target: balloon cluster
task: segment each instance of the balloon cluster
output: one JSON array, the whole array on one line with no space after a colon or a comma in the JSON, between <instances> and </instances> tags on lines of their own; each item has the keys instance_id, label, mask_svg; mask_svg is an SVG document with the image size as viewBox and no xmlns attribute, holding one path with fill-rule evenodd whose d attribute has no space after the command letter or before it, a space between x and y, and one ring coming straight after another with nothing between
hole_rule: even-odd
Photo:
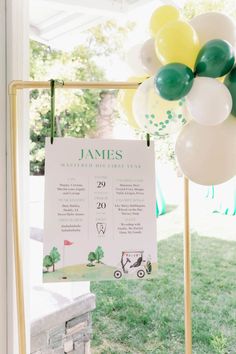
<instances>
[{"instance_id":1,"label":"balloon cluster","mask_svg":"<svg viewBox=\"0 0 236 354\"><path fill-rule=\"evenodd\" d=\"M185 106L185 98L170 102L156 93L156 89L154 83L154 76L159 68L163 67L163 63L158 56L157 51L156 34L165 23L179 16L179 11L172 6L162 6L155 11L150 20L150 32L152 36L143 43L133 46L127 54L127 61L131 68L138 75L129 78L129 81L135 81L140 83L138 90L121 90L118 98L120 111L125 114L131 127L147 132L156 137L162 136L166 136L170 134L175 133L187 122L187 118Z\"/></svg>"},{"instance_id":2,"label":"balloon cluster","mask_svg":"<svg viewBox=\"0 0 236 354\"><path fill-rule=\"evenodd\" d=\"M130 113L136 126L154 135L164 135L181 130L176 141L176 156L180 167L185 175L195 182L204 185L210 185L222 183L236 175L236 70L235 61L236 39L236 25L231 18L221 13L211 12L197 16L188 22L182 18L178 9L172 6L167 5L157 8L151 16L150 25L151 39L144 43L140 52L140 57L147 74L152 77L141 79L139 88L131 94L133 99L129 101Z\"/></svg>"}]
</instances>

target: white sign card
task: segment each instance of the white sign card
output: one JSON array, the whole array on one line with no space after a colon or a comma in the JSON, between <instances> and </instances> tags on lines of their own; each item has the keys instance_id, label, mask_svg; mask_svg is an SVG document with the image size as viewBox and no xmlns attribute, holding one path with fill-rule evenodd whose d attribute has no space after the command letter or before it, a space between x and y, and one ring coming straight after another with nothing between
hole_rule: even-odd
<instances>
[{"instance_id":1,"label":"white sign card","mask_svg":"<svg viewBox=\"0 0 236 354\"><path fill-rule=\"evenodd\" d=\"M123 279L145 279L156 276L157 268L157 241L155 209L156 205L154 145L151 141L149 148L145 141L81 139L75 138L55 138L52 145L47 138L46 145L45 187L44 246L43 278L45 282L75 281Z\"/></svg>"}]
</instances>

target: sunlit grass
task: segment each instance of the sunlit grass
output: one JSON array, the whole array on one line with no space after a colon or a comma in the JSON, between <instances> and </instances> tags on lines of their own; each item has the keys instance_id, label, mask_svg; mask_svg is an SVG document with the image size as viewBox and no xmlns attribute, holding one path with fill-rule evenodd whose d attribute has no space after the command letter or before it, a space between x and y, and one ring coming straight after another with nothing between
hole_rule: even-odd
<instances>
[{"instance_id":1,"label":"sunlit grass","mask_svg":"<svg viewBox=\"0 0 236 354\"><path fill-rule=\"evenodd\" d=\"M93 330L92 353L107 354L143 353L162 354L180 354L184 352L183 258L182 235L176 235L166 240L161 241L158 245L159 271L158 279L153 280L109 282L92 283L91 289L97 296L97 307L93 314ZM193 354L236 354L236 242L229 242L192 235L192 283L193 305Z\"/></svg>"}]
</instances>

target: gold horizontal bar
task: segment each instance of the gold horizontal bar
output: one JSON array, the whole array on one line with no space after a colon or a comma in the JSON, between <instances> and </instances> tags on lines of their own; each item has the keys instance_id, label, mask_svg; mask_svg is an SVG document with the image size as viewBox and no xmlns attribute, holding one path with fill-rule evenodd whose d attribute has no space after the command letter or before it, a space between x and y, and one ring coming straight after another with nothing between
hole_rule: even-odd
<instances>
[{"instance_id":1,"label":"gold horizontal bar","mask_svg":"<svg viewBox=\"0 0 236 354\"><path fill-rule=\"evenodd\" d=\"M99 82L89 82L79 81L75 82L71 81L73 82L64 82L63 85L58 86L58 88L77 89L136 89L139 85L141 83L135 82L105 82L107 81ZM46 88L50 88L50 81L12 81L9 86L9 94L16 94L17 89L18 90L27 89Z\"/></svg>"}]
</instances>

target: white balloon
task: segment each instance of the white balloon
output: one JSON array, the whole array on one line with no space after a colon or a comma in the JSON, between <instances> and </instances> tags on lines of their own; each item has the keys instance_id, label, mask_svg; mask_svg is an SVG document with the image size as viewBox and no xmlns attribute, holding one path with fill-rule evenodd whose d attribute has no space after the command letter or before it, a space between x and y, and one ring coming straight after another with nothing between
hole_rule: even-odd
<instances>
[{"instance_id":1,"label":"white balloon","mask_svg":"<svg viewBox=\"0 0 236 354\"><path fill-rule=\"evenodd\" d=\"M236 175L236 117L231 116L225 121L219 125L211 127L202 125L192 121L185 125L182 129L177 139L175 149L177 160L182 171L189 179L196 183L204 185L216 185L227 181Z\"/></svg>"},{"instance_id":2,"label":"white balloon","mask_svg":"<svg viewBox=\"0 0 236 354\"><path fill-rule=\"evenodd\" d=\"M201 124L208 125L216 125L221 123L229 116L232 109L232 97L227 87L222 83L215 79L206 77L196 77L194 81L192 88L189 93L186 97L187 106L191 115L195 121Z\"/></svg>"},{"instance_id":3,"label":"white balloon","mask_svg":"<svg viewBox=\"0 0 236 354\"><path fill-rule=\"evenodd\" d=\"M169 101L165 100L158 94L154 85L154 77L150 77L152 78L147 79L139 86L134 95L132 107L135 120L139 127L146 132L156 136L163 136L169 134L173 134L177 132L187 121L184 114L184 109L185 103L184 99L177 101Z\"/></svg>"},{"instance_id":4,"label":"white balloon","mask_svg":"<svg viewBox=\"0 0 236 354\"><path fill-rule=\"evenodd\" d=\"M191 19L190 23L197 33L200 41L200 44L203 45L210 40L215 39L220 39L228 41L236 49L236 26L234 21L228 16L224 14L217 12L208 12L210 13L205 13L197 16Z\"/></svg>"},{"instance_id":5,"label":"white balloon","mask_svg":"<svg viewBox=\"0 0 236 354\"><path fill-rule=\"evenodd\" d=\"M141 49L143 45L143 43L142 43L132 46L127 52L126 57L125 59L130 68L132 69L133 73L139 76L141 76L147 74L146 70L144 69L143 64L141 60Z\"/></svg>"},{"instance_id":6,"label":"white balloon","mask_svg":"<svg viewBox=\"0 0 236 354\"><path fill-rule=\"evenodd\" d=\"M141 60L143 67L146 71L148 74L152 75L156 74L157 71L162 65L158 58L157 57L155 49L155 42L153 38L151 38L144 42L144 43L142 47L141 48L140 57L141 55Z\"/></svg>"}]
</instances>

